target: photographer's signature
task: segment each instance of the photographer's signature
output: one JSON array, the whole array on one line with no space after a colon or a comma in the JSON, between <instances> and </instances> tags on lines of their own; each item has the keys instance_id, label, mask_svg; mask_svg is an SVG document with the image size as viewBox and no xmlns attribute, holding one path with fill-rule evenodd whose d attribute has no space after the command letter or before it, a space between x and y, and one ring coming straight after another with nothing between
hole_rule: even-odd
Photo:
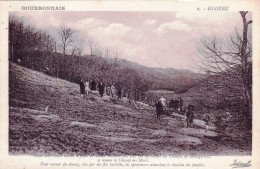
<instances>
[{"instance_id":1,"label":"photographer's signature","mask_svg":"<svg viewBox=\"0 0 260 169\"><path fill-rule=\"evenodd\" d=\"M234 160L232 164L230 166L233 168L239 168L250 167L251 165L251 160L250 160L247 162L243 162L236 160Z\"/></svg>"}]
</instances>

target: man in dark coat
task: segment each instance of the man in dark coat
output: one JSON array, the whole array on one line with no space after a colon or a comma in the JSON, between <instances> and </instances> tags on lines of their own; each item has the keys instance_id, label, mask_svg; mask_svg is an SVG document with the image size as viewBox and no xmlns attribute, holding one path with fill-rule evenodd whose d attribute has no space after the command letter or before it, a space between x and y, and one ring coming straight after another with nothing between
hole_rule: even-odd
<instances>
[{"instance_id":1,"label":"man in dark coat","mask_svg":"<svg viewBox=\"0 0 260 169\"><path fill-rule=\"evenodd\" d=\"M122 93L122 89L120 85L118 87L117 96L118 94L118 99L121 99Z\"/></svg>"},{"instance_id":2,"label":"man in dark coat","mask_svg":"<svg viewBox=\"0 0 260 169\"><path fill-rule=\"evenodd\" d=\"M83 81L83 79L81 79L79 85L80 85L80 89L81 97L84 97L85 91L85 85Z\"/></svg>"},{"instance_id":3,"label":"man in dark coat","mask_svg":"<svg viewBox=\"0 0 260 169\"><path fill-rule=\"evenodd\" d=\"M186 118L187 116L186 120L187 124L187 127L191 127L191 125L193 121L194 116L193 109L192 107L188 107L188 112L186 114Z\"/></svg>"},{"instance_id":4,"label":"man in dark coat","mask_svg":"<svg viewBox=\"0 0 260 169\"><path fill-rule=\"evenodd\" d=\"M91 83L91 90L96 90L96 83L94 78L93 81Z\"/></svg>"},{"instance_id":5,"label":"man in dark coat","mask_svg":"<svg viewBox=\"0 0 260 169\"><path fill-rule=\"evenodd\" d=\"M102 99L104 92L104 88L105 86L103 82L101 81L103 80L101 80L98 85L99 93Z\"/></svg>"}]
</instances>

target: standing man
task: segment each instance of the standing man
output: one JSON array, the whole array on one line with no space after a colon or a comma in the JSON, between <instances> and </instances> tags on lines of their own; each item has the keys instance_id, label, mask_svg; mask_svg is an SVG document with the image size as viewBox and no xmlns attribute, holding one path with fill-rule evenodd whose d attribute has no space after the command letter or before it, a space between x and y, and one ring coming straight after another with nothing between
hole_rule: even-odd
<instances>
[{"instance_id":1,"label":"standing man","mask_svg":"<svg viewBox=\"0 0 260 169\"><path fill-rule=\"evenodd\" d=\"M83 98L85 93L85 85L83 79L80 79L80 84L79 82L80 88L81 97Z\"/></svg>"},{"instance_id":2,"label":"standing man","mask_svg":"<svg viewBox=\"0 0 260 169\"><path fill-rule=\"evenodd\" d=\"M118 85L117 96L118 94L118 99L121 99L122 94L122 90L120 85Z\"/></svg>"},{"instance_id":3,"label":"standing man","mask_svg":"<svg viewBox=\"0 0 260 169\"><path fill-rule=\"evenodd\" d=\"M96 83L94 77L91 83L91 90L96 90Z\"/></svg>"},{"instance_id":4,"label":"standing man","mask_svg":"<svg viewBox=\"0 0 260 169\"><path fill-rule=\"evenodd\" d=\"M187 127L191 127L191 125L193 121L194 116L193 109L191 106L188 106L188 112L186 114L186 118L187 116L186 121L187 123Z\"/></svg>"},{"instance_id":5,"label":"standing man","mask_svg":"<svg viewBox=\"0 0 260 169\"><path fill-rule=\"evenodd\" d=\"M103 82L101 81L103 80L101 80L98 85L99 93L102 99L104 92L104 88L105 86Z\"/></svg>"}]
</instances>

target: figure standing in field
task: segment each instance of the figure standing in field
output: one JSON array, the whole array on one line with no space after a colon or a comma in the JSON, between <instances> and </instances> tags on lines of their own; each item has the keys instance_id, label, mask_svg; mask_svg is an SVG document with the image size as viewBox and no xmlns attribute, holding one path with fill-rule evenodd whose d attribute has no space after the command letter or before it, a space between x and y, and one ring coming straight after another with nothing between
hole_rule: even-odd
<instances>
[{"instance_id":1,"label":"figure standing in field","mask_svg":"<svg viewBox=\"0 0 260 169\"><path fill-rule=\"evenodd\" d=\"M105 86L103 82L101 81L103 80L101 80L98 85L99 93L102 99L104 92L104 88Z\"/></svg>"},{"instance_id":2,"label":"figure standing in field","mask_svg":"<svg viewBox=\"0 0 260 169\"><path fill-rule=\"evenodd\" d=\"M190 106L188 106L188 112L186 113L186 117L187 127L191 127L191 125L193 122L194 115L193 110L194 109Z\"/></svg>"},{"instance_id":3,"label":"figure standing in field","mask_svg":"<svg viewBox=\"0 0 260 169\"><path fill-rule=\"evenodd\" d=\"M115 96L115 86L113 82L110 88L110 92L111 90L110 94L110 98L114 98Z\"/></svg>"},{"instance_id":4,"label":"figure standing in field","mask_svg":"<svg viewBox=\"0 0 260 169\"><path fill-rule=\"evenodd\" d=\"M88 95L90 90L90 87L88 79L87 79L85 83L85 88L87 96Z\"/></svg>"},{"instance_id":5,"label":"figure standing in field","mask_svg":"<svg viewBox=\"0 0 260 169\"><path fill-rule=\"evenodd\" d=\"M96 90L96 83L94 77L91 83L91 90Z\"/></svg>"},{"instance_id":6,"label":"figure standing in field","mask_svg":"<svg viewBox=\"0 0 260 169\"><path fill-rule=\"evenodd\" d=\"M110 96L111 90L109 86L108 85L106 89L106 93L109 97Z\"/></svg>"},{"instance_id":7,"label":"figure standing in field","mask_svg":"<svg viewBox=\"0 0 260 169\"><path fill-rule=\"evenodd\" d=\"M79 84L80 86L80 90L81 96L83 99L85 92L85 85L83 81L83 79L81 79Z\"/></svg>"},{"instance_id":8,"label":"figure standing in field","mask_svg":"<svg viewBox=\"0 0 260 169\"><path fill-rule=\"evenodd\" d=\"M120 85L119 84L117 92L118 98L119 99L121 99L122 95L122 90Z\"/></svg>"}]
</instances>

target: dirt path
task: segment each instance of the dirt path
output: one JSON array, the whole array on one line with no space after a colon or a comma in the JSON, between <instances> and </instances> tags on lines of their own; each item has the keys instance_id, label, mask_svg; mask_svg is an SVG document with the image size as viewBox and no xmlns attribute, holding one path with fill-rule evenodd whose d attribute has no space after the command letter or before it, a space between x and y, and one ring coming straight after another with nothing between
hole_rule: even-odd
<instances>
[{"instance_id":1,"label":"dirt path","mask_svg":"<svg viewBox=\"0 0 260 169\"><path fill-rule=\"evenodd\" d=\"M39 155L43 154L94 155L164 155L168 154L177 155L185 154L192 155L214 155L240 153L242 155L249 152L221 145L219 142L203 136L214 136L214 132L209 133L204 129L186 129L184 119L163 116L161 121L156 121L155 112L141 106L138 108L128 107L121 103L111 101L107 96L100 98L97 93L92 93L84 98L81 98L79 92L79 85L63 80L47 76L47 75L10 63L10 97L9 122L10 144L9 149L11 154L22 154Z\"/></svg>"}]
</instances>

